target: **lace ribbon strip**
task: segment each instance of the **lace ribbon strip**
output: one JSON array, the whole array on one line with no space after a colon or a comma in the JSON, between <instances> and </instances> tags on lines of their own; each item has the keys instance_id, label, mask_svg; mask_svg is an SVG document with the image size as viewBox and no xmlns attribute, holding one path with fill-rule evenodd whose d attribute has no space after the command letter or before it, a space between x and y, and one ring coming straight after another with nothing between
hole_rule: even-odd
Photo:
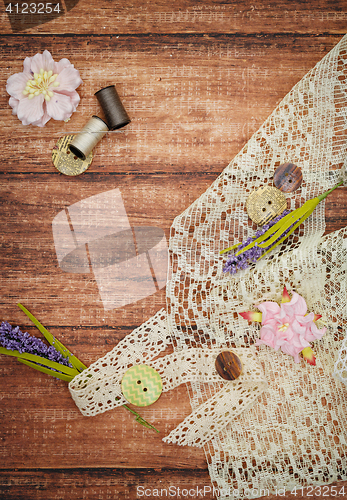
<instances>
[{"instance_id":1,"label":"lace ribbon strip","mask_svg":"<svg viewBox=\"0 0 347 500\"><path fill-rule=\"evenodd\" d=\"M250 408L267 387L266 380L251 348L237 348L232 350L239 356L243 366L242 374L234 381L223 380L218 374L215 368L215 362L218 355L223 349L193 348L152 360L169 345L166 326L163 320L163 311L158 311L157 319L150 329L144 324L127 336L109 353L73 379L69 385L70 393L83 415L93 416L129 402L122 395L121 382L124 374L131 366L144 363L157 371L161 377L164 393L184 383L191 382L220 383L221 389L212 397L194 411L175 429L163 440L171 443L201 447L243 412Z\"/></svg>"}]
</instances>

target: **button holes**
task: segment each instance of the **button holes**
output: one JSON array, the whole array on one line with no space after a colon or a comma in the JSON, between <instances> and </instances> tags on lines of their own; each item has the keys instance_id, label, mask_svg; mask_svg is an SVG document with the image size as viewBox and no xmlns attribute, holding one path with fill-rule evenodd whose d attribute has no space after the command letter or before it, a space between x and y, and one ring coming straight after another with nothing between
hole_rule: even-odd
<instances>
[{"instance_id":1,"label":"button holes","mask_svg":"<svg viewBox=\"0 0 347 500\"><path fill-rule=\"evenodd\" d=\"M289 179L289 183L292 183L292 179Z\"/></svg>"},{"instance_id":2,"label":"button holes","mask_svg":"<svg viewBox=\"0 0 347 500\"><path fill-rule=\"evenodd\" d=\"M266 210L266 208L264 206L262 209L262 212L265 212Z\"/></svg>"},{"instance_id":3,"label":"button holes","mask_svg":"<svg viewBox=\"0 0 347 500\"><path fill-rule=\"evenodd\" d=\"M286 178L289 174L287 171L285 174Z\"/></svg>"},{"instance_id":4,"label":"button holes","mask_svg":"<svg viewBox=\"0 0 347 500\"><path fill-rule=\"evenodd\" d=\"M269 199L268 204L271 205L272 203L271 199L270 201Z\"/></svg>"},{"instance_id":5,"label":"button holes","mask_svg":"<svg viewBox=\"0 0 347 500\"><path fill-rule=\"evenodd\" d=\"M139 380L138 379L137 384L141 384L141 380Z\"/></svg>"},{"instance_id":6,"label":"button holes","mask_svg":"<svg viewBox=\"0 0 347 500\"><path fill-rule=\"evenodd\" d=\"M148 389L145 387L143 388L143 392L147 392Z\"/></svg>"}]
</instances>

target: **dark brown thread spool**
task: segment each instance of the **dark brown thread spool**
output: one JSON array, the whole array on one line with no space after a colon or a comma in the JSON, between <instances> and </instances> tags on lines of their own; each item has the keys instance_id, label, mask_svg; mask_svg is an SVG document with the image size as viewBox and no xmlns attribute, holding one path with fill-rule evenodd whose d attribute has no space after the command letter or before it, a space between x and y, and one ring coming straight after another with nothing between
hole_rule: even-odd
<instances>
[{"instance_id":1,"label":"dark brown thread spool","mask_svg":"<svg viewBox=\"0 0 347 500\"><path fill-rule=\"evenodd\" d=\"M98 91L94 94L97 98L102 108L105 115L106 121L111 131L126 126L131 121L122 103L116 90L115 85L111 85Z\"/></svg>"}]
</instances>

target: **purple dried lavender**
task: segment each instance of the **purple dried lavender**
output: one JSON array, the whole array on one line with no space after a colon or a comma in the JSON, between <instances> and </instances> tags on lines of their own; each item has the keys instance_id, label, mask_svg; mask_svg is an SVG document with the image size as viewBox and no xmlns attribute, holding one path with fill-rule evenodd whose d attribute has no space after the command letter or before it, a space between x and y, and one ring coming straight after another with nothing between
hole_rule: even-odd
<instances>
[{"instance_id":1,"label":"purple dried lavender","mask_svg":"<svg viewBox=\"0 0 347 500\"><path fill-rule=\"evenodd\" d=\"M227 260L223 269L223 272L232 274L236 274L240 270L246 269L252 261L254 264L262 255L266 251L271 247L259 248L255 242L255 246L237 256L234 254L239 252L244 248L248 246L254 239L258 238L264 234L270 228L280 220L284 217L290 213L290 211L286 210L281 214L267 224L261 227L261 229L257 230L254 237L249 237L248 239L238 246L234 253L228 254ZM290 230L292 226L291 226L270 246L274 246L279 239Z\"/></svg>"},{"instance_id":2,"label":"purple dried lavender","mask_svg":"<svg viewBox=\"0 0 347 500\"><path fill-rule=\"evenodd\" d=\"M17 350L21 353L27 353L36 355L72 368L72 366L67 358L66 358L52 346L48 346L41 340L27 333L23 333L18 326L14 328L6 321L1 323L0 330L0 345L5 348L12 351Z\"/></svg>"}]
</instances>

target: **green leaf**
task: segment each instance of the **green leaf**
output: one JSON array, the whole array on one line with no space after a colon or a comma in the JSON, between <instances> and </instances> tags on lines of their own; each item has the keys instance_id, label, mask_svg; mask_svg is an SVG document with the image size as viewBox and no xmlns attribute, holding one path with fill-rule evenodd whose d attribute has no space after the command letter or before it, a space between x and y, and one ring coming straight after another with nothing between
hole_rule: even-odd
<instances>
[{"instance_id":1,"label":"green leaf","mask_svg":"<svg viewBox=\"0 0 347 500\"><path fill-rule=\"evenodd\" d=\"M24 359L19 359L18 357L18 361L35 369L42 372L60 379L67 382L70 382L74 377L67 375L62 373L56 372L47 368L36 364Z\"/></svg>"},{"instance_id":2,"label":"green leaf","mask_svg":"<svg viewBox=\"0 0 347 500\"><path fill-rule=\"evenodd\" d=\"M88 368L77 358L57 339L28 311L22 304L19 303L17 304L20 308L29 318L44 336L48 342L56 348L64 357L68 357L71 364L80 372Z\"/></svg>"},{"instance_id":3,"label":"green leaf","mask_svg":"<svg viewBox=\"0 0 347 500\"><path fill-rule=\"evenodd\" d=\"M293 223L304 215L307 211L312 212L318 204L319 202L318 198L316 198L307 201L303 206L288 214L267 230L263 235L256 239L247 246L240 251L235 254L235 256L241 255L244 252L255 246L256 243L260 248L266 248L273 244ZM292 231L286 235L284 239L287 238ZM267 252L266 252L259 258L262 258Z\"/></svg>"},{"instance_id":4,"label":"green leaf","mask_svg":"<svg viewBox=\"0 0 347 500\"><path fill-rule=\"evenodd\" d=\"M261 248L266 248L270 246L285 232L297 221L300 219L302 222L311 214L320 201L316 198L312 199L314 200L309 200L300 208L291 213L291 220L286 220L279 230L269 239L257 245ZM287 238L292 231L286 235Z\"/></svg>"},{"instance_id":5,"label":"green leaf","mask_svg":"<svg viewBox=\"0 0 347 500\"><path fill-rule=\"evenodd\" d=\"M9 350L0 346L0 354L4 354L6 355L13 356L19 359L25 359L31 361L35 363L39 363L62 372L69 376L73 377L80 373L78 370L69 367L40 356L28 353L21 353L17 350Z\"/></svg>"},{"instance_id":6,"label":"green leaf","mask_svg":"<svg viewBox=\"0 0 347 500\"><path fill-rule=\"evenodd\" d=\"M238 243L228 248L222 250L218 253L221 255L227 252L231 251L235 249L242 244L240 243L242 242Z\"/></svg>"},{"instance_id":7,"label":"green leaf","mask_svg":"<svg viewBox=\"0 0 347 500\"><path fill-rule=\"evenodd\" d=\"M280 244L294 232L296 228L304 222L304 220L310 216L315 208L314 206L309 212L308 212L294 225L289 232L274 245L261 255L258 259L259 260L275 248Z\"/></svg>"}]
</instances>

